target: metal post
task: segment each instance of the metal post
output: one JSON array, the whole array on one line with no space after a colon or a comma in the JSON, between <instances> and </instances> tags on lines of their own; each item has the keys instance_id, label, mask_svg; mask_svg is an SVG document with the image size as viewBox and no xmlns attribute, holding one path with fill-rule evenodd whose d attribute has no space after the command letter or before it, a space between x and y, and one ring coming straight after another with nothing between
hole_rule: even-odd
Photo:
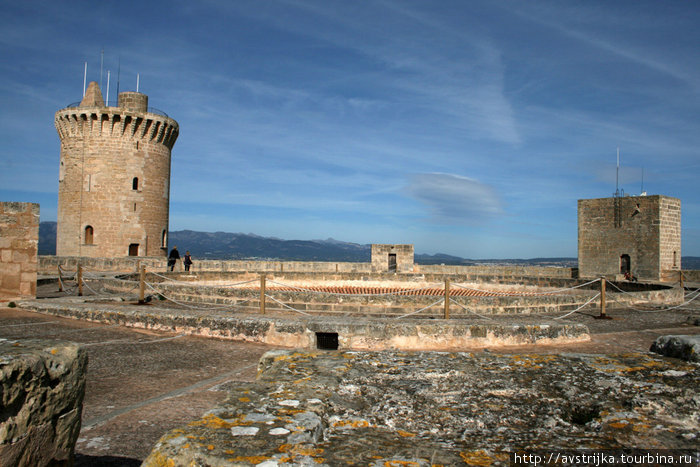
<instances>
[{"instance_id":1,"label":"metal post","mask_svg":"<svg viewBox=\"0 0 700 467\"><path fill-rule=\"evenodd\" d=\"M58 272L58 292L63 292L63 285L61 273L61 266L59 265L57 266Z\"/></svg>"},{"instance_id":2,"label":"metal post","mask_svg":"<svg viewBox=\"0 0 700 467\"><path fill-rule=\"evenodd\" d=\"M78 291L78 295L81 296L83 295L83 291L82 270L82 265L78 262L77 269L77 273Z\"/></svg>"},{"instance_id":3,"label":"metal post","mask_svg":"<svg viewBox=\"0 0 700 467\"><path fill-rule=\"evenodd\" d=\"M145 302L145 280L146 270L145 266L141 266L140 270L139 289L139 299L138 303L140 304L144 304Z\"/></svg>"},{"instance_id":4,"label":"metal post","mask_svg":"<svg viewBox=\"0 0 700 467\"><path fill-rule=\"evenodd\" d=\"M444 304L444 319L449 319L450 315L449 316L450 300L450 280L446 278L445 283Z\"/></svg>"},{"instance_id":5,"label":"metal post","mask_svg":"<svg viewBox=\"0 0 700 467\"><path fill-rule=\"evenodd\" d=\"M265 314L265 304L266 282L266 278L265 274L261 274L260 281L260 310L261 314Z\"/></svg>"}]
</instances>

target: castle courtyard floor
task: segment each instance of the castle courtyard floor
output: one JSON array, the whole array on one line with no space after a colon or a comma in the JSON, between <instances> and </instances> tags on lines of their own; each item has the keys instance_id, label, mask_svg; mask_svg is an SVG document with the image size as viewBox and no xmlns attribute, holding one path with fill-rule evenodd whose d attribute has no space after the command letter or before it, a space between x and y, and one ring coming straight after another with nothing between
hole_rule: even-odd
<instances>
[{"instance_id":1,"label":"castle courtyard floor","mask_svg":"<svg viewBox=\"0 0 700 467\"><path fill-rule=\"evenodd\" d=\"M146 458L160 436L172 429L201 417L203 413L222 402L227 395L226 386L232 382L254 381L260 356L275 346L224 340L184 336L174 333L139 330L111 324L94 323L43 314L17 308L0 308L0 339L41 338L67 340L82 343L88 350L89 359L82 429L76 448L76 465L137 466ZM700 300L695 300L689 305L671 312L645 313L623 309L608 309L611 320L595 320L596 312L577 313L566 319L572 322L586 325L590 332L590 341L565 344L490 348L475 351L512 354L525 353L589 353L593 354L646 353L657 336L673 334L700 335L700 327L689 322L689 317L700 315Z\"/></svg>"}]
</instances>

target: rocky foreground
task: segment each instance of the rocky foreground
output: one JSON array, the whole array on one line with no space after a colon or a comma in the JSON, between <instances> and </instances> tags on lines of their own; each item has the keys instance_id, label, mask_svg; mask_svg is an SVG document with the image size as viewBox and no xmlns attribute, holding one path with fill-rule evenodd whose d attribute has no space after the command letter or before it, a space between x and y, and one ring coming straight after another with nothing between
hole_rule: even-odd
<instances>
[{"instance_id":1,"label":"rocky foreground","mask_svg":"<svg viewBox=\"0 0 700 467\"><path fill-rule=\"evenodd\" d=\"M354 465L422 465L507 464L510 452L535 449L601 449L624 448L663 449L698 449L700 445L700 366L652 354L598 355L574 354L550 355L419 352L312 352L272 351L261 359L257 382L231 384L227 401L191 424L171 431L161 438L143 465Z\"/></svg>"}]
</instances>

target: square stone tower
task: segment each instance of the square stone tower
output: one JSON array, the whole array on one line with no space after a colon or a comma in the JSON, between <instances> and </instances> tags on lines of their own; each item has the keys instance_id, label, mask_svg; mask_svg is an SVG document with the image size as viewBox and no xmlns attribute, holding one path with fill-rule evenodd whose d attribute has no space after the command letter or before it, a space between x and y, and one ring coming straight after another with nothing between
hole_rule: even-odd
<instances>
[{"instance_id":1,"label":"square stone tower","mask_svg":"<svg viewBox=\"0 0 700 467\"><path fill-rule=\"evenodd\" d=\"M663 271L681 270L681 203L679 199L661 195L652 196L631 196L578 200L578 255L579 273L580 277L619 276L628 271L640 279L658 281L663 280Z\"/></svg>"},{"instance_id":2,"label":"square stone tower","mask_svg":"<svg viewBox=\"0 0 700 467\"><path fill-rule=\"evenodd\" d=\"M414 246L410 244L394 245L388 244L371 244L371 263L373 272L404 272L413 272L414 266Z\"/></svg>"}]
</instances>

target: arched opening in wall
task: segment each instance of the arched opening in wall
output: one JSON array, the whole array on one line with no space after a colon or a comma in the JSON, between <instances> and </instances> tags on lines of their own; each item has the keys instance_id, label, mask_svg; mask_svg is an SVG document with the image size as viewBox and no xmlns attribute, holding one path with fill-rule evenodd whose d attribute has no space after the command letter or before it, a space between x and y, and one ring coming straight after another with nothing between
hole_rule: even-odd
<instances>
[{"instance_id":1,"label":"arched opening in wall","mask_svg":"<svg viewBox=\"0 0 700 467\"><path fill-rule=\"evenodd\" d=\"M134 177L132 181L132 190L138 190L138 177Z\"/></svg>"},{"instance_id":2,"label":"arched opening in wall","mask_svg":"<svg viewBox=\"0 0 700 467\"><path fill-rule=\"evenodd\" d=\"M162 235L161 248L167 248L167 230L164 229L162 232Z\"/></svg>"},{"instance_id":3,"label":"arched opening in wall","mask_svg":"<svg viewBox=\"0 0 700 467\"><path fill-rule=\"evenodd\" d=\"M129 256L139 256L139 244L133 243L129 245Z\"/></svg>"},{"instance_id":4,"label":"arched opening in wall","mask_svg":"<svg viewBox=\"0 0 700 467\"><path fill-rule=\"evenodd\" d=\"M631 272L631 259L629 255L627 254L623 254L620 258L620 274L626 274Z\"/></svg>"},{"instance_id":5,"label":"arched opening in wall","mask_svg":"<svg viewBox=\"0 0 700 467\"><path fill-rule=\"evenodd\" d=\"M92 226L89 225L85 227L84 232L84 244L88 245L92 245L94 241L94 230Z\"/></svg>"}]
</instances>

